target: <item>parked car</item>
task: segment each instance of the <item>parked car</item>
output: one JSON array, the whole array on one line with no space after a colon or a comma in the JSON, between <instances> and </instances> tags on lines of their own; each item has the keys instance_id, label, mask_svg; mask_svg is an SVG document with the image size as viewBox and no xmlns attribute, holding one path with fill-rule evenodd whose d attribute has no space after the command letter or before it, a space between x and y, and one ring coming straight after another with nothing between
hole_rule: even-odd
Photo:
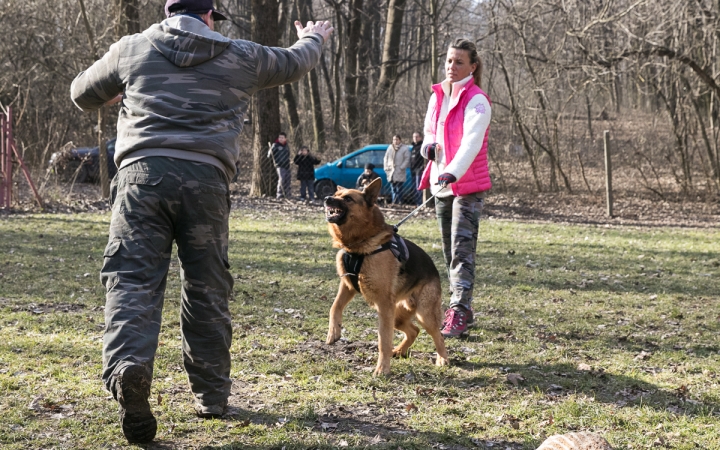
<instances>
[{"instance_id":1,"label":"parked car","mask_svg":"<svg viewBox=\"0 0 720 450\"><path fill-rule=\"evenodd\" d=\"M321 166L315 169L315 193L318 198L322 199L335 193L337 186L354 189L357 179L364 170L364 166L368 163L372 163L375 167L374 171L379 175L382 180L383 186L380 195L389 198L391 194L383 164L384 156L389 144L373 144L362 148L338 159ZM406 181L402 189L404 203L414 203L415 188L409 167L406 171Z\"/></svg>"},{"instance_id":2,"label":"parked car","mask_svg":"<svg viewBox=\"0 0 720 450\"><path fill-rule=\"evenodd\" d=\"M81 147L53 153L50 158L48 165L48 170L56 174L62 179L68 181L74 180L79 183L86 182L100 182L99 147L95 147ZM117 173L117 167L114 161L115 146L116 138L111 138L106 142L106 146L108 157L108 173L110 179Z\"/></svg>"}]
</instances>

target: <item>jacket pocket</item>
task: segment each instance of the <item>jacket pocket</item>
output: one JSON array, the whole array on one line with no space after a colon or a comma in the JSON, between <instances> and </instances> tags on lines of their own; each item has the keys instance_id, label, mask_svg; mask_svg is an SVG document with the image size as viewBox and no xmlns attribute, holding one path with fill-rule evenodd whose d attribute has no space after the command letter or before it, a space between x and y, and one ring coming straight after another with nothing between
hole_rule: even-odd
<instances>
[{"instance_id":1,"label":"jacket pocket","mask_svg":"<svg viewBox=\"0 0 720 450\"><path fill-rule=\"evenodd\" d=\"M154 186L158 185L162 181L163 177L162 175L149 174L140 172L131 172L125 175L125 179L128 184L134 184Z\"/></svg>"},{"instance_id":2,"label":"jacket pocket","mask_svg":"<svg viewBox=\"0 0 720 450\"><path fill-rule=\"evenodd\" d=\"M112 209L114 205L115 201L117 197L118 183L118 175L117 172L111 181L110 186L109 206L111 210Z\"/></svg>"},{"instance_id":3,"label":"jacket pocket","mask_svg":"<svg viewBox=\"0 0 720 450\"><path fill-rule=\"evenodd\" d=\"M104 258L111 258L115 256L118 252L122 244L122 239L119 237L114 237L107 245L103 254ZM113 289L119 282L119 278L116 272L111 272L107 273L101 273L101 278L104 284L106 289L106 293ZM113 266L117 263L111 261L110 265ZM106 261L107 266L108 261Z\"/></svg>"},{"instance_id":4,"label":"jacket pocket","mask_svg":"<svg viewBox=\"0 0 720 450\"><path fill-rule=\"evenodd\" d=\"M151 198L162 197L157 187L163 179L163 175L151 174L140 172L130 172L125 174L123 182L124 188L121 194L119 212L123 214L133 212L141 214L147 204L152 203Z\"/></svg>"}]
</instances>

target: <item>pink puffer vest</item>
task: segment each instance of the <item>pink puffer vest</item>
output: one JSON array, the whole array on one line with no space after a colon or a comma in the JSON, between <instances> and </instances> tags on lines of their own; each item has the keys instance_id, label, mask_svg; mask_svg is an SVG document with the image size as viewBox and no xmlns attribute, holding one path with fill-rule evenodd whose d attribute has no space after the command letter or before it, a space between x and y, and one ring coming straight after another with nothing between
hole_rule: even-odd
<instances>
[{"instance_id":1,"label":"pink puffer vest","mask_svg":"<svg viewBox=\"0 0 720 450\"><path fill-rule=\"evenodd\" d=\"M464 113L469 102L476 95L481 94L490 102L489 96L485 93L470 80L462 89L459 94L460 99L456 105L449 111L445 122L444 149L446 157L446 165L451 162L459 149L463 135ZM485 134L480 151L462 178L450 185L454 196L471 194L488 190L493 186L489 175L487 154L488 146L489 126ZM437 124L443 100L444 94L441 84L436 84L431 87L436 95L431 131L435 135L437 128ZM427 164L423 174L418 190L430 188L430 180L431 164Z\"/></svg>"}]
</instances>

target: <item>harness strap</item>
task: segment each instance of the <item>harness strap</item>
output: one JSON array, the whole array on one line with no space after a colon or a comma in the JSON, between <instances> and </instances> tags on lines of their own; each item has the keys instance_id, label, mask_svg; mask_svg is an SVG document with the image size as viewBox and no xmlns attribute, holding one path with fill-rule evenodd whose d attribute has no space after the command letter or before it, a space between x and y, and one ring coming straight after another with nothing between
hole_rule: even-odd
<instances>
[{"instance_id":1,"label":"harness strap","mask_svg":"<svg viewBox=\"0 0 720 450\"><path fill-rule=\"evenodd\" d=\"M343 250L342 260L345 272L341 277L350 277L353 286L357 292L360 292L358 277L366 254L362 254L350 253ZM405 242L398 234L393 234L390 240L380 246L368 255L373 255L387 250L391 251L401 264L400 271L404 270L405 264L409 258L409 252Z\"/></svg>"}]
</instances>

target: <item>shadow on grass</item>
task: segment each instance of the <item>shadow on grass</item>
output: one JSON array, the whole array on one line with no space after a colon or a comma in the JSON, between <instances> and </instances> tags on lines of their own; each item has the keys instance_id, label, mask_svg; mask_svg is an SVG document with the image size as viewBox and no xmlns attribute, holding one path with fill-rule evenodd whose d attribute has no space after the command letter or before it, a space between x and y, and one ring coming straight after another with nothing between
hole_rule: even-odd
<instances>
[{"instance_id":1,"label":"shadow on grass","mask_svg":"<svg viewBox=\"0 0 720 450\"><path fill-rule=\"evenodd\" d=\"M643 329L622 328L621 331L597 333L585 328L572 329L568 331L551 331L543 325L536 329L535 337L542 341L544 336L554 341L558 339L557 343L580 344L594 341L603 347L609 349L613 348L637 354L643 351L650 352L677 352L681 351L688 355L704 358L713 356L720 352L720 343L710 344L703 344L695 342L687 337L683 338L684 334L678 333L675 339L666 339L658 334L651 336ZM508 336L512 339L514 327L500 324L501 325L488 325L481 327L485 331ZM486 338L471 333L462 339L468 342L484 342ZM709 334L716 335L720 330L716 327L703 326L695 324Z\"/></svg>"},{"instance_id":2,"label":"shadow on grass","mask_svg":"<svg viewBox=\"0 0 720 450\"><path fill-rule=\"evenodd\" d=\"M536 441L514 442L503 439L478 439L452 433L424 432L411 429L400 423L382 423L386 418L379 414L376 421L357 416L349 408L339 407L316 417L300 416L296 417L252 411L240 408L230 407L228 413L220 420L236 429L253 426L279 429L283 427L291 428L288 433L293 435L292 439L276 444L257 445L229 439L227 443L198 447L205 450L222 450L241 449L245 450L336 449L340 447L351 449L396 449L400 446L404 450L416 449L441 448L448 450L468 450L472 448L496 448L517 450L535 448L540 444ZM178 443L172 439L160 440L142 447L149 450L161 450L177 448ZM311 430L322 435L303 438L294 433L294 429L301 429L305 432ZM319 443L322 439L327 443Z\"/></svg>"},{"instance_id":3,"label":"shadow on grass","mask_svg":"<svg viewBox=\"0 0 720 450\"><path fill-rule=\"evenodd\" d=\"M569 364L546 364L538 363L516 364L477 363L466 361L457 361L454 366L469 370L495 368L503 374L517 373L523 377L516 387L507 382L509 388L544 394L546 401L550 403L559 402L572 395L582 395L604 404L613 405L618 408L641 406L649 407L659 412L666 412L677 415L698 416L719 415L720 405L716 403L698 402L688 398L689 393L686 387L682 386L672 389L667 388L630 376L606 373L603 368L588 366L581 370L576 366ZM665 368L643 367L640 371L651 374L656 374L673 368ZM453 384L452 380L448 380L449 384Z\"/></svg>"},{"instance_id":4,"label":"shadow on grass","mask_svg":"<svg viewBox=\"0 0 720 450\"><path fill-rule=\"evenodd\" d=\"M559 402L572 395L584 395L598 402L619 407L647 406L661 412L667 412L678 415L703 416L720 414L720 404L696 401L690 398L686 387L667 388L630 376L607 373L602 367L587 366L581 370L576 366L568 363L556 364L547 364L532 362L521 364L478 363L451 356L451 365L471 372L459 379L454 377L444 377L441 384L452 385L461 390L471 388L480 389L498 381L483 375L474 376L472 372L493 367L502 373L519 373L525 379L514 388L544 394L547 402ZM305 354L345 361L351 365L373 367L378 343L367 341L340 343L328 346L320 342L309 341L299 346ZM417 364L407 375L394 371L390 378L395 383L411 383L421 390L426 386L438 386L437 375L428 372L428 368ZM653 375L666 371L674 371L674 367L664 367L640 366L639 371ZM432 364L434 353L412 352L412 358ZM499 381L513 387L505 379ZM374 358L368 359L369 354Z\"/></svg>"}]
</instances>

